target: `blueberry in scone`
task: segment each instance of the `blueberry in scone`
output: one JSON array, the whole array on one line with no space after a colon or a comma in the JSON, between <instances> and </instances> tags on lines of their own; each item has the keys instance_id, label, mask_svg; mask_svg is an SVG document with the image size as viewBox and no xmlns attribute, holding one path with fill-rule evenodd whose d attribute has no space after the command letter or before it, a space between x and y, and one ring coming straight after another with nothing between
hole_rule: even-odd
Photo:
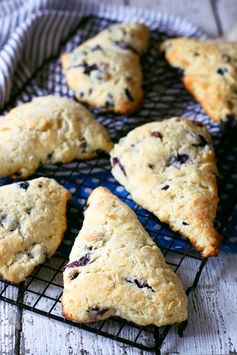
<instances>
[{"instance_id":1,"label":"blueberry in scone","mask_svg":"<svg viewBox=\"0 0 237 355\"><path fill-rule=\"evenodd\" d=\"M76 159L89 159L97 156L97 151L106 151L108 154L112 147L112 143L105 128L95 120L91 113L80 104L72 100L66 98L53 96L46 96L34 99L31 103L23 104L11 110L0 123L0 154L1 158L0 171L0 176L16 175L18 177L25 178L33 174L40 165L46 163L66 163Z\"/></svg>"},{"instance_id":2,"label":"blueberry in scone","mask_svg":"<svg viewBox=\"0 0 237 355\"><path fill-rule=\"evenodd\" d=\"M164 41L161 48L165 53L166 58L172 67L179 68L182 72L182 79L184 84L188 91L192 94L205 110L212 120L219 122L233 120L237 120L237 44L225 41L215 40L202 40L187 38L177 38Z\"/></svg>"},{"instance_id":3,"label":"blueberry in scone","mask_svg":"<svg viewBox=\"0 0 237 355\"><path fill-rule=\"evenodd\" d=\"M113 111L120 114L128 114L138 110L141 105L143 99L142 82L142 73L139 56L147 52L149 36L149 30L144 24L138 23L126 23L112 26L82 44L70 53L63 53L61 57L61 61L68 86L74 91L76 98L80 101L105 111Z\"/></svg>"},{"instance_id":4,"label":"blueberry in scone","mask_svg":"<svg viewBox=\"0 0 237 355\"><path fill-rule=\"evenodd\" d=\"M90 195L83 225L76 239L70 255L70 259L64 271L64 288L62 302L64 316L68 319L79 322L92 322L113 316L117 316L141 325L154 324L158 326L181 322L187 319L187 298L180 281L175 273L168 267L162 254L157 246L144 229L131 209L117 197L104 187L98 187Z\"/></svg>"},{"instance_id":5,"label":"blueberry in scone","mask_svg":"<svg viewBox=\"0 0 237 355\"><path fill-rule=\"evenodd\" d=\"M66 226L66 208L67 202L70 198L70 193L53 179L45 178L40 178L29 181L16 183L0 187L0 276L9 281L16 283L24 281L27 276L31 274L35 267L44 262L46 258L50 258L55 252L62 240Z\"/></svg>"},{"instance_id":6,"label":"blueberry in scone","mask_svg":"<svg viewBox=\"0 0 237 355\"><path fill-rule=\"evenodd\" d=\"M216 178L217 170L211 138L205 126L177 117L159 122L154 122L143 125L133 130L115 146L111 153L112 174L131 194L133 199L144 208L153 213L163 222L168 223L171 228L189 239L194 246L206 257L216 255L221 238L213 224L215 219L218 199Z\"/></svg>"}]
</instances>

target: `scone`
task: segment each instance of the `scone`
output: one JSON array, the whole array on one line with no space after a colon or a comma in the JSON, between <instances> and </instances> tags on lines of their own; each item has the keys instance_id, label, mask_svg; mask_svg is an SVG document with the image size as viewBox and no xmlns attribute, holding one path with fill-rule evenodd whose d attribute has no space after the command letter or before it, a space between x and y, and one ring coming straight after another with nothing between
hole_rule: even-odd
<instances>
[{"instance_id":1,"label":"scone","mask_svg":"<svg viewBox=\"0 0 237 355\"><path fill-rule=\"evenodd\" d=\"M87 159L95 157L99 149L108 153L112 147L112 143L105 128L96 121L89 111L85 109L82 105L72 100L65 98L53 96L47 96L35 99L29 103L20 105L9 112L0 123L0 154L1 158L0 171L0 176L7 176L16 174L18 177L25 178L33 174L40 164L61 162L66 163L76 159Z\"/></svg>"},{"instance_id":2,"label":"scone","mask_svg":"<svg viewBox=\"0 0 237 355\"><path fill-rule=\"evenodd\" d=\"M115 25L103 31L94 37L85 42L71 52L62 54L61 61L68 86L73 90L77 99L94 107L107 111L113 111L120 114L128 114L138 110L141 105L143 99L142 82L142 73L139 56L143 54L147 51L149 38L149 30L144 24L138 23L129 23L123 24Z\"/></svg>"},{"instance_id":3,"label":"scone","mask_svg":"<svg viewBox=\"0 0 237 355\"><path fill-rule=\"evenodd\" d=\"M0 276L9 281L15 283L19 283L32 273L35 267L42 263L48 258L52 256L61 242L66 228L66 206L71 194L53 179L43 178L39 178L30 181L26 181L0 187Z\"/></svg>"},{"instance_id":4,"label":"scone","mask_svg":"<svg viewBox=\"0 0 237 355\"><path fill-rule=\"evenodd\" d=\"M163 222L168 223L172 230L180 232L184 236L190 239L191 243L206 257L216 255L221 238L213 225L216 213L218 199L216 178L217 170L213 148L211 142L211 138L206 128L199 124L180 118L175 117L161 122L154 122L143 125L133 130L115 146L111 153L112 174L131 194L133 199L144 208L153 213Z\"/></svg>"},{"instance_id":5,"label":"scone","mask_svg":"<svg viewBox=\"0 0 237 355\"><path fill-rule=\"evenodd\" d=\"M168 267L162 254L155 243L151 239L138 220L134 212L107 189L99 186L93 191L88 200L88 207L85 212L85 219L81 230L76 239L70 255L70 260L64 272L64 288L62 302L64 316L68 319L79 322L92 322L113 316L117 316L141 325L154 324L158 326L181 322L187 319L187 298L180 281L174 272Z\"/></svg>"},{"instance_id":6,"label":"scone","mask_svg":"<svg viewBox=\"0 0 237 355\"><path fill-rule=\"evenodd\" d=\"M211 119L218 122L222 121L226 121L230 119L237 119L237 44L225 41L209 40L203 40L184 38L178 38L164 41L160 49L165 51L166 58L171 65L181 69L183 73L183 81L186 88L199 102Z\"/></svg>"}]
</instances>

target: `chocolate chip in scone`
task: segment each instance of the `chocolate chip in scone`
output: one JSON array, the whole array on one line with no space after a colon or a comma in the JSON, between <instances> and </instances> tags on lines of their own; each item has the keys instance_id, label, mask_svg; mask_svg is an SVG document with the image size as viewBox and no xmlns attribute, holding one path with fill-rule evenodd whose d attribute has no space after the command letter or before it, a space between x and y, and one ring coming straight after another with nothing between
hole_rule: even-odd
<instances>
[{"instance_id":1,"label":"chocolate chip in scone","mask_svg":"<svg viewBox=\"0 0 237 355\"><path fill-rule=\"evenodd\" d=\"M127 177L127 175L125 169L120 160L116 157L115 156L112 160L112 165L114 166L118 165L121 170L126 177Z\"/></svg>"},{"instance_id":2,"label":"chocolate chip in scone","mask_svg":"<svg viewBox=\"0 0 237 355\"><path fill-rule=\"evenodd\" d=\"M195 57L197 57L201 55L197 52L194 52L193 55Z\"/></svg>"},{"instance_id":3,"label":"chocolate chip in scone","mask_svg":"<svg viewBox=\"0 0 237 355\"><path fill-rule=\"evenodd\" d=\"M229 70L225 67L221 67L223 68L218 68L217 70L217 74L222 75L222 76L226 74L228 71Z\"/></svg>"},{"instance_id":4,"label":"chocolate chip in scone","mask_svg":"<svg viewBox=\"0 0 237 355\"><path fill-rule=\"evenodd\" d=\"M161 190L165 190L169 189L170 186L168 185L166 185L162 187Z\"/></svg>"},{"instance_id":5,"label":"chocolate chip in scone","mask_svg":"<svg viewBox=\"0 0 237 355\"><path fill-rule=\"evenodd\" d=\"M168 166L172 166L178 169L180 168L180 166L184 164L190 159L188 154L181 154L177 153L177 155L172 155L168 160Z\"/></svg>"},{"instance_id":6,"label":"chocolate chip in scone","mask_svg":"<svg viewBox=\"0 0 237 355\"><path fill-rule=\"evenodd\" d=\"M155 290L153 288L143 281L135 279L126 279L126 282L135 284L138 288L146 288L151 290L151 292L155 292Z\"/></svg>"},{"instance_id":7,"label":"chocolate chip in scone","mask_svg":"<svg viewBox=\"0 0 237 355\"><path fill-rule=\"evenodd\" d=\"M97 317L101 317L110 309L106 308L102 308L102 309L97 306L93 307L89 307L87 310L87 314L88 312L89 314L92 319L96 319Z\"/></svg>"},{"instance_id":8,"label":"chocolate chip in scone","mask_svg":"<svg viewBox=\"0 0 237 355\"><path fill-rule=\"evenodd\" d=\"M26 212L26 214L30 215L32 210L32 208L27 208L25 212Z\"/></svg>"},{"instance_id":9,"label":"chocolate chip in scone","mask_svg":"<svg viewBox=\"0 0 237 355\"><path fill-rule=\"evenodd\" d=\"M87 254L81 257L81 258L70 263L66 265L66 268L70 268L84 266L88 264L90 262L91 258L90 254Z\"/></svg>"},{"instance_id":10,"label":"chocolate chip in scone","mask_svg":"<svg viewBox=\"0 0 237 355\"><path fill-rule=\"evenodd\" d=\"M125 88L125 94L129 100L133 102L134 100L134 99L131 93L128 88Z\"/></svg>"},{"instance_id":11,"label":"chocolate chip in scone","mask_svg":"<svg viewBox=\"0 0 237 355\"><path fill-rule=\"evenodd\" d=\"M162 135L159 131L153 131L152 133L151 131L151 136L155 137L156 138L160 138L162 141L163 136Z\"/></svg>"},{"instance_id":12,"label":"chocolate chip in scone","mask_svg":"<svg viewBox=\"0 0 237 355\"><path fill-rule=\"evenodd\" d=\"M194 144L191 144L195 147L203 147L207 145L208 143L206 139L200 134L197 135L195 134L197 138L198 142Z\"/></svg>"},{"instance_id":13,"label":"chocolate chip in scone","mask_svg":"<svg viewBox=\"0 0 237 355\"><path fill-rule=\"evenodd\" d=\"M102 51L103 50L101 46L98 44L96 45L90 48L92 49L89 49L93 52L98 51Z\"/></svg>"},{"instance_id":14,"label":"chocolate chip in scone","mask_svg":"<svg viewBox=\"0 0 237 355\"><path fill-rule=\"evenodd\" d=\"M26 190L28 189L29 185L29 183L27 182L20 182L19 184L18 182L18 186L23 189Z\"/></svg>"}]
</instances>

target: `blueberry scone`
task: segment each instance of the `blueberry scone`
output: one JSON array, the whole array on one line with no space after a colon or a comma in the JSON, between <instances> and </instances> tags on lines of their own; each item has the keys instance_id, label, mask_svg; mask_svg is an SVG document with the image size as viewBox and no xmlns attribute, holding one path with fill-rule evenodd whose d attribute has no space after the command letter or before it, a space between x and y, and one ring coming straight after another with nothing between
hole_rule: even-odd
<instances>
[{"instance_id":1,"label":"blueberry scone","mask_svg":"<svg viewBox=\"0 0 237 355\"><path fill-rule=\"evenodd\" d=\"M237 119L237 44L225 41L203 40L183 38L178 38L165 41L160 48L165 51L166 58L171 65L182 70L183 74L183 81L186 88L199 102L210 117L212 119L217 122L224 121L231 119Z\"/></svg>"},{"instance_id":2,"label":"blueberry scone","mask_svg":"<svg viewBox=\"0 0 237 355\"><path fill-rule=\"evenodd\" d=\"M7 176L16 174L19 177L24 178L33 174L40 164L47 163L69 162L75 159L88 159L96 156L97 151L104 151L108 153L112 147L112 143L105 128L96 121L89 111L85 109L82 105L72 100L66 98L51 96L46 96L35 99L29 103L21 105L11 110L0 123L0 154L1 158L0 171L0 176Z\"/></svg>"},{"instance_id":3,"label":"blueberry scone","mask_svg":"<svg viewBox=\"0 0 237 355\"><path fill-rule=\"evenodd\" d=\"M190 239L191 243L206 257L216 255L221 238L213 226L216 213L218 199L216 177L217 171L211 138L206 128L199 124L180 118L175 117L161 122L154 122L143 125L133 130L115 146L111 153L112 174L131 194L134 200L144 208L155 214L161 221L169 224L174 231L178 231L184 236Z\"/></svg>"},{"instance_id":4,"label":"blueberry scone","mask_svg":"<svg viewBox=\"0 0 237 355\"><path fill-rule=\"evenodd\" d=\"M7 280L15 283L19 283L32 273L35 267L42 263L48 258L52 256L61 242L66 228L66 208L67 202L70 198L70 193L54 180L46 178L39 178L34 180L15 183L0 187L0 276Z\"/></svg>"},{"instance_id":5,"label":"blueberry scone","mask_svg":"<svg viewBox=\"0 0 237 355\"><path fill-rule=\"evenodd\" d=\"M68 86L73 90L77 99L94 107L108 111L113 111L120 114L128 114L137 110L140 106L143 100L142 81L142 73L139 56L145 53L148 47L149 31L145 25L140 23L129 23L123 24L115 25L101 32L78 47L72 52L62 54L61 61Z\"/></svg>"},{"instance_id":6,"label":"blueberry scone","mask_svg":"<svg viewBox=\"0 0 237 355\"><path fill-rule=\"evenodd\" d=\"M155 243L151 239L138 220L135 214L127 205L122 202L106 188L99 187L94 190L89 198L82 229L76 239L70 255L70 260L64 272L63 313L66 318L79 322L90 322L105 319L111 316L117 316L141 325L153 324L160 326L184 321L187 317L187 298L180 281L174 272L168 267L162 254Z\"/></svg>"}]
</instances>

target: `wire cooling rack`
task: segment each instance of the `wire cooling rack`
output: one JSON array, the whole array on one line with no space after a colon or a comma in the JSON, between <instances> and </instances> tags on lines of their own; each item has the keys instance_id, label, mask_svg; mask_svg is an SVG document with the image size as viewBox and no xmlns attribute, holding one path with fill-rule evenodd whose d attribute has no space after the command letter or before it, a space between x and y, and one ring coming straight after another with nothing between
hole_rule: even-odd
<instances>
[{"instance_id":1,"label":"wire cooling rack","mask_svg":"<svg viewBox=\"0 0 237 355\"><path fill-rule=\"evenodd\" d=\"M63 289L62 276L71 248L83 222L83 209L90 192L94 188L100 185L107 187L118 196L134 210L142 224L161 249L169 265L182 279L187 295L196 287L206 262L193 248L188 240L173 232L151 214L139 207L124 188L116 182L111 174L111 168L108 156L102 156L98 158L86 161L78 161L67 164L47 165L40 167L33 177L44 176L54 178L72 193L72 199L68 208L68 228L63 242L54 256L36 269L26 282L17 286L0 279L0 299L20 307L107 337L144 350L160 352L162 343L169 331L170 326L160 328L153 326L141 327L118 318L87 324L79 324L63 319L61 311L61 298ZM237 177L237 167L233 153L237 154L237 147L235 130L227 130L221 133L218 126L210 121L200 107L189 95L185 90L175 70L169 67L162 55L158 51L158 43L169 36L187 35L194 36L198 33L177 32L170 29L162 33L157 30L152 31L151 45L149 52L142 60L144 76L145 101L142 109L137 115L129 117L101 113L95 110L93 111L97 119L106 126L115 141L137 126L146 122L181 115L205 122L213 135L220 175L220 201L217 219L217 225L220 230L226 228L236 206L237 196L235 185ZM67 88L61 69L58 57L54 57L44 62L20 92L16 93L3 113L20 103L29 101L34 97L43 95L54 94L73 98L73 93ZM110 25L111 21L101 18L89 17L82 20L77 30L64 44L60 51L71 50L84 40ZM0 186L12 182L11 178L0 179ZM187 324L183 323L178 327L178 331L181 336ZM229 249L229 241L225 239L224 248Z\"/></svg>"}]
</instances>

